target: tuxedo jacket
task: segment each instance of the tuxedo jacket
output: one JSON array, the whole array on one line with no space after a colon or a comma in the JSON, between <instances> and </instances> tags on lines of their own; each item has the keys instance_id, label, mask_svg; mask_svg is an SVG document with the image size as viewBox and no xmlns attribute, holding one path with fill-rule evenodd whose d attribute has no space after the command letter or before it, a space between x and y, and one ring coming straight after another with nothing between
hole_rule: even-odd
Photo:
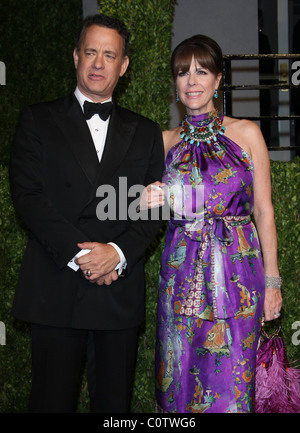
<instances>
[{"instance_id":1,"label":"tuxedo jacket","mask_svg":"<svg viewBox=\"0 0 300 433\"><path fill-rule=\"evenodd\" d=\"M125 218L100 220L97 216L97 207L105 197L97 197L97 188L104 185L111 185L116 193L116 203L118 212L119 192L124 195L124 181L128 191L132 185L146 185L162 178L164 154L161 130L158 124L140 115L114 104L109 124L103 156L100 164L87 123L76 96L72 93L66 97L50 102L33 105L25 108L21 115L12 147L10 170L12 198L17 213L29 228L30 233L20 272L12 309L12 313L16 318L33 323L62 327L72 327L80 329L123 329L141 324L144 317L144 281L143 254L155 236L160 226L160 221L140 220L133 221ZM80 250L76 244L84 241L105 243L114 242L122 249L127 262L127 275L108 286L90 283L83 275L80 269L76 272L66 265Z\"/></svg>"}]
</instances>

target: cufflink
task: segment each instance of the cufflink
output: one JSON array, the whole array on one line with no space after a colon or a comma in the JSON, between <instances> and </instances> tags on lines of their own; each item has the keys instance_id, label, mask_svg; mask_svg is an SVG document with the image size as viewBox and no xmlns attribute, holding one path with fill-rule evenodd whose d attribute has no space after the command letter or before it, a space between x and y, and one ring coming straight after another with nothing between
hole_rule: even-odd
<instances>
[{"instance_id":1,"label":"cufflink","mask_svg":"<svg viewBox=\"0 0 300 433\"><path fill-rule=\"evenodd\" d=\"M118 276L122 278L127 276L127 266L124 266L122 270L119 274Z\"/></svg>"}]
</instances>

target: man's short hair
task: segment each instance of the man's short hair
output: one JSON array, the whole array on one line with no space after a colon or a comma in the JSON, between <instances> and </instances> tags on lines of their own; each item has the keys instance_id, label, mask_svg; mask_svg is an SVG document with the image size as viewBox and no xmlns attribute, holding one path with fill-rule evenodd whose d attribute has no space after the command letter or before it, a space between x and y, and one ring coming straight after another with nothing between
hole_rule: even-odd
<instances>
[{"instance_id":1,"label":"man's short hair","mask_svg":"<svg viewBox=\"0 0 300 433\"><path fill-rule=\"evenodd\" d=\"M108 16L103 14L97 14L91 15L86 17L83 22L79 34L76 44L76 50L80 51L81 44L85 35L86 31L90 26L94 25L98 25L98 26L116 30L123 39L123 57L128 56L129 54L129 39L130 35L124 23L117 18Z\"/></svg>"}]
</instances>

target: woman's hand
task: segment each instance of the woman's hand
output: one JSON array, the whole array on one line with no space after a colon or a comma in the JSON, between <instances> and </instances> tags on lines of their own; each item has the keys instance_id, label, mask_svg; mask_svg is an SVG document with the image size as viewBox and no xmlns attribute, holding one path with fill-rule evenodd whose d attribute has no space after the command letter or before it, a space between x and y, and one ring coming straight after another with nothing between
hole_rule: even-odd
<instances>
[{"instance_id":1,"label":"woman's hand","mask_svg":"<svg viewBox=\"0 0 300 433\"><path fill-rule=\"evenodd\" d=\"M281 290L277 289L267 288L265 290L264 312L264 319L265 321L269 321L274 320L279 317L278 315L280 312L282 305L282 301Z\"/></svg>"},{"instance_id":2,"label":"woman's hand","mask_svg":"<svg viewBox=\"0 0 300 433\"><path fill-rule=\"evenodd\" d=\"M145 188L144 189L142 193L141 198L139 205L139 209L141 210L145 210L158 207L163 206L165 201L165 197L164 192L162 188L165 184L158 181L155 182L151 184L150 184Z\"/></svg>"}]
</instances>

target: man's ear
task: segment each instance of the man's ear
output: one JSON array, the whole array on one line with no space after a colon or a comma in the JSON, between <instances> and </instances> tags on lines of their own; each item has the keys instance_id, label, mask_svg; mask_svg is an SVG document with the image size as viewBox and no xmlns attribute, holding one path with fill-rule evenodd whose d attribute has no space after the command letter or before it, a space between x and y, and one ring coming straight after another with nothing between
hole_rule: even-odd
<instances>
[{"instance_id":1,"label":"man's ear","mask_svg":"<svg viewBox=\"0 0 300 433\"><path fill-rule=\"evenodd\" d=\"M77 69L78 61L78 52L76 47L73 52L73 57L74 61L75 69Z\"/></svg>"},{"instance_id":2,"label":"man's ear","mask_svg":"<svg viewBox=\"0 0 300 433\"><path fill-rule=\"evenodd\" d=\"M122 77L125 73L129 65L129 57L127 56L126 55L123 59L121 68L120 77Z\"/></svg>"}]
</instances>

